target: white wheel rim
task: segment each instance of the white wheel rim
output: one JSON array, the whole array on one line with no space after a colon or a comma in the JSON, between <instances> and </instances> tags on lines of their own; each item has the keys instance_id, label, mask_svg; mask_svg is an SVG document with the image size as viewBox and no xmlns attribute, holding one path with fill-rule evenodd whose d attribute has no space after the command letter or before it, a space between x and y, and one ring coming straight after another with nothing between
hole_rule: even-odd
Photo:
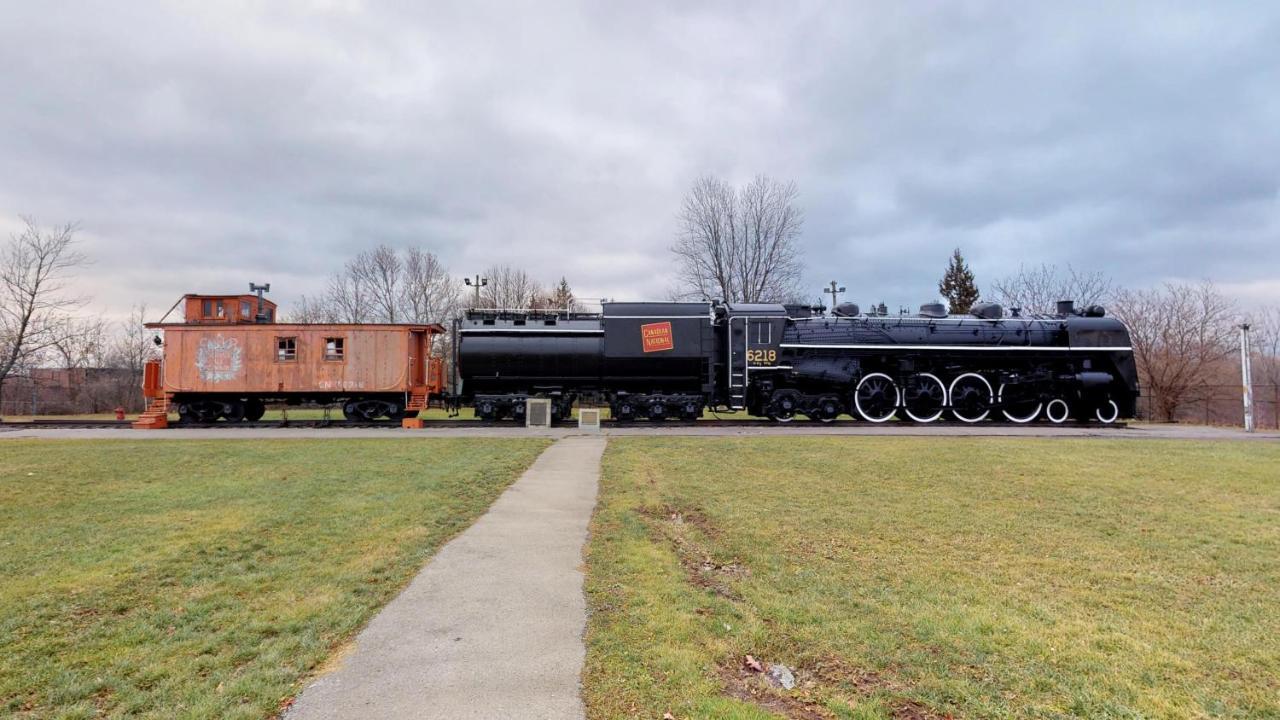
<instances>
[{"instance_id":1,"label":"white wheel rim","mask_svg":"<svg viewBox=\"0 0 1280 720\"><path fill-rule=\"evenodd\" d=\"M1055 398L1048 403L1045 409L1045 416L1053 423L1060 424L1067 419L1069 412L1069 408L1066 402L1059 398ZM1056 406L1061 406L1062 412L1060 416L1055 417L1053 410Z\"/></svg>"},{"instance_id":2,"label":"white wheel rim","mask_svg":"<svg viewBox=\"0 0 1280 720\"><path fill-rule=\"evenodd\" d=\"M930 373L919 373L916 377L928 378L935 382L942 391L943 394L942 403L936 412L930 417L918 417L908 408L904 405L903 409L906 415L915 422L924 423L934 422L941 417L947 406L947 388L940 378Z\"/></svg>"},{"instance_id":3,"label":"white wheel rim","mask_svg":"<svg viewBox=\"0 0 1280 720\"><path fill-rule=\"evenodd\" d=\"M1002 414L1011 422L1023 424L1028 423L1036 419L1043 408L1043 403L1039 403L1029 415L1023 418L1017 418L1010 414L1009 411L1002 408ZM997 391L997 403L1002 403L1002 396L1006 384L1002 383Z\"/></svg>"},{"instance_id":4,"label":"white wheel rim","mask_svg":"<svg viewBox=\"0 0 1280 720\"><path fill-rule=\"evenodd\" d=\"M871 373L862 378L855 389L854 396L854 404L861 417L869 422L880 423L886 422L894 416L897 408L901 403L901 392L890 377L882 373ZM873 418L862 408L858 392L866 381L872 378L884 378L894 390L895 394L894 408L883 418Z\"/></svg>"},{"instance_id":5,"label":"white wheel rim","mask_svg":"<svg viewBox=\"0 0 1280 720\"><path fill-rule=\"evenodd\" d=\"M988 398L988 405L992 404L994 400L994 394L991 386L989 382L986 378L977 373L964 373L953 380L948 390L948 397L954 402L955 390L958 383L962 380L968 377L974 377L981 381L987 390ZM989 408L976 418L967 418L962 415L953 407L951 407L952 415L963 422L970 423L976 423L985 419L991 413Z\"/></svg>"},{"instance_id":6,"label":"white wheel rim","mask_svg":"<svg viewBox=\"0 0 1280 720\"><path fill-rule=\"evenodd\" d=\"M1115 422L1119 414L1119 409L1114 400L1108 400L1106 403L1110 405L1111 411L1109 417L1103 417L1102 412L1103 408L1097 408L1095 411L1095 415L1099 421L1105 424L1110 424Z\"/></svg>"}]
</instances>

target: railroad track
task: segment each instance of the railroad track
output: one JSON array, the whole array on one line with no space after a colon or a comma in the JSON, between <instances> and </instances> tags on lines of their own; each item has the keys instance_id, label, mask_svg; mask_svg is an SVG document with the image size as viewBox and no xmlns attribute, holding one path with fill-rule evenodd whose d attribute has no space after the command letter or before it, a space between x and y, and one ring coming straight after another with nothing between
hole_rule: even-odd
<instances>
[{"instance_id":1,"label":"railroad track","mask_svg":"<svg viewBox=\"0 0 1280 720\"><path fill-rule=\"evenodd\" d=\"M329 428L334 430L349 429L401 429L399 421L353 422L342 420L308 419L283 421L260 422L172 423L170 428L211 429ZM910 423L892 423L881 425L852 420L839 420L829 423L794 422L789 424L796 427L899 427L905 425L922 427L933 426L978 428L983 427L1052 427L1075 428L1125 428L1128 424L1122 422L1107 424L1093 422L1047 425L1042 423L1024 424L994 421L977 424L940 421L926 424ZM652 429L691 427L769 427L779 425L765 420L746 420L725 418L692 421L634 422L622 423L612 420L602 420L602 427ZM30 429L131 429L131 420L72 420L40 419L20 422L0 422L0 431ZM424 429L475 428L513 428L518 426L509 421L490 422L475 420L427 420ZM574 424L566 423L553 426L561 428L573 428Z\"/></svg>"}]
</instances>

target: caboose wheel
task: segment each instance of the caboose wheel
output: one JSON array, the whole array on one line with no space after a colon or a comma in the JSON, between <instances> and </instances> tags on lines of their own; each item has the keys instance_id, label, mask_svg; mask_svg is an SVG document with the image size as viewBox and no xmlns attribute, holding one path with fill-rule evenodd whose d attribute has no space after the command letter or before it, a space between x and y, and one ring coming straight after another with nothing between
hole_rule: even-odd
<instances>
[{"instance_id":1,"label":"caboose wheel","mask_svg":"<svg viewBox=\"0 0 1280 720\"><path fill-rule=\"evenodd\" d=\"M233 400L222 404L221 416L229 422L234 423L243 421L246 413L244 403L237 400Z\"/></svg>"},{"instance_id":2,"label":"caboose wheel","mask_svg":"<svg viewBox=\"0 0 1280 720\"><path fill-rule=\"evenodd\" d=\"M901 393L891 378L883 373L871 373L864 376L859 382L854 393L854 405L861 417L869 422L882 423L893 418L901 401Z\"/></svg>"},{"instance_id":3,"label":"caboose wheel","mask_svg":"<svg viewBox=\"0 0 1280 720\"><path fill-rule=\"evenodd\" d=\"M949 391L953 416L965 423L976 423L982 421L989 415L994 396L990 383L982 376L976 373L965 373L958 376L952 381Z\"/></svg>"},{"instance_id":4,"label":"caboose wheel","mask_svg":"<svg viewBox=\"0 0 1280 720\"><path fill-rule=\"evenodd\" d=\"M251 399L246 403L245 410L244 419L249 422L255 422L261 420L265 412L265 406L263 402L257 399Z\"/></svg>"},{"instance_id":5,"label":"caboose wheel","mask_svg":"<svg viewBox=\"0 0 1280 720\"><path fill-rule=\"evenodd\" d=\"M946 388L941 379L930 373L918 373L911 378L904 395L903 409L909 418L915 422L926 423L938 420L942 415L946 406L947 395Z\"/></svg>"},{"instance_id":6,"label":"caboose wheel","mask_svg":"<svg viewBox=\"0 0 1280 720\"><path fill-rule=\"evenodd\" d=\"M1006 384L1002 383L998 388L996 397L997 403L1001 406L1004 417L1012 422L1022 424L1034 421L1040 414L1043 404L1035 397L1028 398L1024 397L1018 397L1018 392L1010 392L1006 397Z\"/></svg>"}]
</instances>

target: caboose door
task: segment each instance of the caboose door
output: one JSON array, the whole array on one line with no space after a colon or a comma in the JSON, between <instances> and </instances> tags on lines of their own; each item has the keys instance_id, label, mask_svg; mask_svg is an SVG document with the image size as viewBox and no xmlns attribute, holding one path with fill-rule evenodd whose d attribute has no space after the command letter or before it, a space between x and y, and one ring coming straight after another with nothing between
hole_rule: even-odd
<instances>
[{"instance_id":1,"label":"caboose door","mask_svg":"<svg viewBox=\"0 0 1280 720\"><path fill-rule=\"evenodd\" d=\"M410 386L415 389L425 387L427 383L427 358L429 354L428 335L422 330L413 330L410 334L409 351L410 373L409 371Z\"/></svg>"}]
</instances>

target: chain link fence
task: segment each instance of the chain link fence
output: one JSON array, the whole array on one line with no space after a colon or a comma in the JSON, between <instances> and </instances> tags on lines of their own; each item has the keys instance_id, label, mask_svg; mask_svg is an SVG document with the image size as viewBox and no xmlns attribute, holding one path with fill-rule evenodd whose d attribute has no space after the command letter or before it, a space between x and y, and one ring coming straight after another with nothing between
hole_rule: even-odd
<instances>
[{"instance_id":1,"label":"chain link fence","mask_svg":"<svg viewBox=\"0 0 1280 720\"><path fill-rule=\"evenodd\" d=\"M1228 426L1244 426L1243 389L1240 384L1205 385L1188 395L1179 405L1174 418L1174 422ZM1280 384L1255 384L1253 386L1253 406L1255 427L1260 429L1269 428L1280 429ZM1137 409L1139 420L1163 421L1158 409L1158 398L1145 394L1139 398Z\"/></svg>"}]
</instances>

